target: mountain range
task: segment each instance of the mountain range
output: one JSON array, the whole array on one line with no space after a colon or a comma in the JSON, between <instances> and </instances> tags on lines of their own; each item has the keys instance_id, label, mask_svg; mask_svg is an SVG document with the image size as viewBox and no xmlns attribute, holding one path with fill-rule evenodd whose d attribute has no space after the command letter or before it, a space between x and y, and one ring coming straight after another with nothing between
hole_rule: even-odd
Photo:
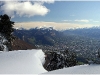
<instances>
[{"instance_id":1,"label":"mountain range","mask_svg":"<svg viewBox=\"0 0 100 75\"><path fill-rule=\"evenodd\" d=\"M26 41L28 43L38 45L42 45L40 44L45 45L54 45L55 43L56 38L61 36L61 32L59 32L55 30L50 28L46 29L42 28L41 29L35 28L34 29L26 30L25 29L19 30L18 29L14 31L14 35L18 37L22 40Z\"/></svg>"},{"instance_id":2,"label":"mountain range","mask_svg":"<svg viewBox=\"0 0 100 75\"><path fill-rule=\"evenodd\" d=\"M27 30L23 29L19 29L15 30L13 34L22 40L32 45L33 47L34 45L39 49L41 49L45 51L50 50L50 51L57 50L55 51L63 50L67 50L74 51L77 55L79 57L84 58L90 60L90 59L93 60L97 59L98 52L100 49L100 28L88 28L76 29L72 29L61 31L56 30L52 28L32 28L34 29Z\"/></svg>"},{"instance_id":3,"label":"mountain range","mask_svg":"<svg viewBox=\"0 0 100 75\"><path fill-rule=\"evenodd\" d=\"M32 44L33 45L48 45L53 46L57 43L59 43L64 39L68 40L71 39L76 39L76 37L90 39L96 39L94 40L100 39L100 29L98 28L90 28L76 29L71 29L62 31L58 31L50 27L51 28L42 28L38 29L40 28L34 28L29 30L21 29L23 30L17 29L18 30L15 29L13 34L22 40L27 42L28 43Z\"/></svg>"}]
</instances>

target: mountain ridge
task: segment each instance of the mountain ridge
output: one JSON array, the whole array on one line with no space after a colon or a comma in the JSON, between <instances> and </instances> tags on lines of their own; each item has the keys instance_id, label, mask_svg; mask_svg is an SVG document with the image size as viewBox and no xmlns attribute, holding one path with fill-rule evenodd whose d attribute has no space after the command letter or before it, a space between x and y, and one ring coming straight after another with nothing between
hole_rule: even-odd
<instances>
[{"instance_id":1,"label":"mountain ridge","mask_svg":"<svg viewBox=\"0 0 100 75\"><path fill-rule=\"evenodd\" d=\"M36 46L34 45L29 44L24 41L20 39L16 38L12 43L11 46L13 51L14 50L23 50L32 49L36 49Z\"/></svg>"}]
</instances>

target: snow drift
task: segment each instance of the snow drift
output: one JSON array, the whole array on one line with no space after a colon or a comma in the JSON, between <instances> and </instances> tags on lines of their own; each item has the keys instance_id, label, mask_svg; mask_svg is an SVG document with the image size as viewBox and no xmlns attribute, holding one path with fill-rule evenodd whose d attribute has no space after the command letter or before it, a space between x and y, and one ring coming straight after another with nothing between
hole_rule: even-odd
<instances>
[{"instance_id":1,"label":"snow drift","mask_svg":"<svg viewBox=\"0 0 100 75\"><path fill-rule=\"evenodd\" d=\"M14 51L4 52L0 53L0 74L38 74L42 73L47 72L43 67L43 65L41 64L43 64L45 60L44 57L44 52L43 54L42 50L26 50L22 51L20 50L18 51Z\"/></svg>"},{"instance_id":2,"label":"snow drift","mask_svg":"<svg viewBox=\"0 0 100 75\"><path fill-rule=\"evenodd\" d=\"M100 65L94 64L89 65L85 65L70 67L56 70L48 72L43 68L43 65L45 61L45 57L44 59L45 56L43 52L41 51L43 50L39 50L33 49L35 50L31 49L33 50L26 50L22 51L24 50L14 51L4 52L0 52L0 74L41 74L39 75L43 74L41 75L46 74L100 74Z\"/></svg>"},{"instance_id":3,"label":"snow drift","mask_svg":"<svg viewBox=\"0 0 100 75\"><path fill-rule=\"evenodd\" d=\"M94 64L90 64L92 65L84 65L71 67L57 70L53 71L51 71L43 74L100 74L100 65Z\"/></svg>"}]
</instances>

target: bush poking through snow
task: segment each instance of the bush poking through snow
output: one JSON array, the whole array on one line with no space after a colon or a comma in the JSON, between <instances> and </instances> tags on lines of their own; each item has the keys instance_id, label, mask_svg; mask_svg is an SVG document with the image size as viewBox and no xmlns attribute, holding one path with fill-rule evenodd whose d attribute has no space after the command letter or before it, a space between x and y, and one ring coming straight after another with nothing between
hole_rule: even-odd
<instances>
[{"instance_id":1,"label":"bush poking through snow","mask_svg":"<svg viewBox=\"0 0 100 75\"><path fill-rule=\"evenodd\" d=\"M8 48L9 43L7 39L6 41L6 39L0 32L0 51L8 51L8 49L9 47Z\"/></svg>"},{"instance_id":2,"label":"bush poking through snow","mask_svg":"<svg viewBox=\"0 0 100 75\"><path fill-rule=\"evenodd\" d=\"M77 64L76 57L77 56L73 53L66 50L65 51L61 51L57 52L59 51L55 52L46 52L47 58L46 56L46 61L47 61L45 65L43 66L49 71L50 71L63 68L65 67L69 67L74 66Z\"/></svg>"}]
</instances>

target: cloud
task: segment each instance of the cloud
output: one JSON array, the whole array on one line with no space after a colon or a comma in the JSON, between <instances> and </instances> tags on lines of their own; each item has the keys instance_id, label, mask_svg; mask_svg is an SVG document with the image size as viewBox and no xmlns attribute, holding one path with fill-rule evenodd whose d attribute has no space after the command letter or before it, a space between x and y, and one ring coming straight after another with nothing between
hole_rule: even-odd
<instances>
[{"instance_id":1,"label":"cloud","mask_svg":"<svg viewBox=\"0 0 100 75\"><path fill-rule=\"evenodd\" d=\"M73 21L80 22L84 22L88 23L90 21L88 20L75 20Z\"/></svg>"},{"instance_id":2,"label":"cloud","mask_svg":"<svg viewBox=\"0 0 100 75\"><path fill-rule=\"evenodd\" d=\"M100 22L98 21L92 21L95 22Z\"/></svg>"},{"instance_id":3,"label":"cloud","mask_svg":"<svg viewBox=\"0 0 100 75\"><path fill-rule=\"evenodd\" d=\"M34 0L37 2L47 3L49 3L47 4L54 3L54 0ZM31 1L32 0L30 0L30 1Z\"/></svg>"},{"instance_id":4,"label":"cloud","mask_svg":"<svg viewBox=\"0 0 100 75\"><path fill-rule=\"evenodd\" d=\"M73 20L61 20L65 22L71 21Z\"/></svg>"},{"instance_id":5,"label":"cloud","mask_svg":"<svg viewBox=\"0 0 100 75\"><path fill-rule=\"evenodd\" d=\"M89 21L97 23L100 22L100 21L95 20L91 19Z\"/></svg>"},{"instance_id":6,"label":"cloud","mask_svg":"<svg viewBox=\"0 0 100 75\"><path fill-rule=\"evenodd\" d=\"M14 18L14 14L17 14L18 16L23 17L21 16L29 17L37 15L44 16L49 12L51 11L43 5L45 4L43 3L54 3L54 1L52 1L54 0L50 1L44 0L46 1L21 1L23 2L19 1L4 1L4 3L1 7L1 11L2 11L10 16L13 16Z\"/></svg>"},{"instance_id":7,"label":"cloud","mask_svg":"<svg viewBox=\"0 0 100 75\"><path fill-rule=\"evenodd\" d=\"M86 24L82 24L68 23L64 23L50 22L22 22L20 23L15 23L14 28L22 28L20 27L27 29L29 29L37 27L41 28L42 27L53 27L54 29L61 30L75 28L83 28L87 27L87 28L95 26L100 26L98 25Z\"/></svg>"},{"instance_id":8,"label":"cloud","mask_svg":"<svg viewBox=\"0 0 100 75\"><path fill-rule=\"evenodd\" d=\"M2 0L1 2L0 0L0 7L3 3Z\"/></svg>"}]
</instances>

